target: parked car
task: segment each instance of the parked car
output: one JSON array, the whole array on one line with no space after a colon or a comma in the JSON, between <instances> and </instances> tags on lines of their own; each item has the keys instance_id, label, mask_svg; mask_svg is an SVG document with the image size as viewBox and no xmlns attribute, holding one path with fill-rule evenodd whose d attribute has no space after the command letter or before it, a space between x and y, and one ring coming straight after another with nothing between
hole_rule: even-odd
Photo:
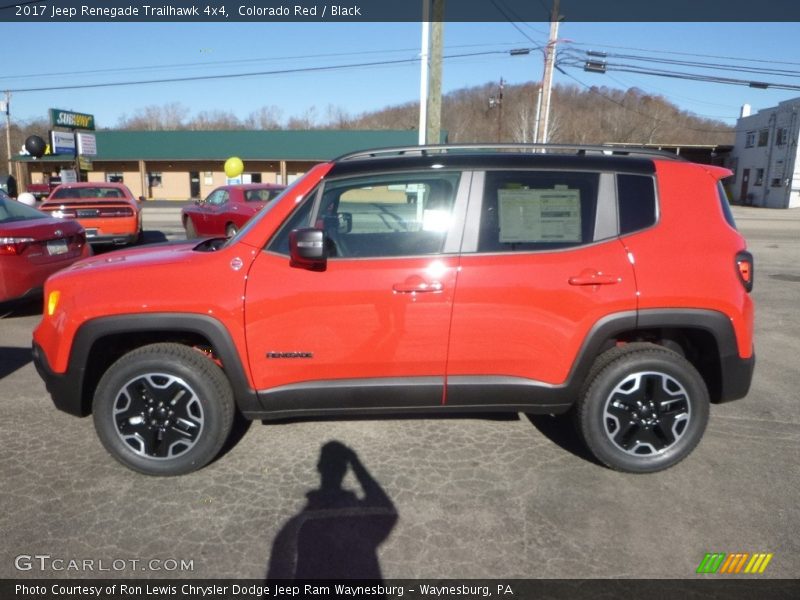
<instances>
[{"instance_id":1,"label":"parked car","mask_svg":"<svg viewBox=\"0 0 800 600\"><path fill-rule=\"evenodd\" d=\"M37 201L42 201L54 191L57 186L61 184L61 177L50 176L47 183L31 183L26 185L26 191L33 194Z\"/></svg>"},{"instance_id":2,"label":"parked car","mask_svg":"<svg viewBox=\"0 0 800 600\"><path fill-rule=\"evenodd\" d=\"M236 237L122 251L111 261L98 257L55 275L46 283L47 311L34 333L34 360L58 408L79 416L92 413L99 439L121 464L155 476L186 473L209 463L225 444L236 412L257 420L406 412L439 415L468 412L572 413L585 443L597 460L614 469L638 473L662 470L684 459L700 441L709 418L710 404L745 397L754 371L753 259L736 227L720 181L731 173L725 168L690 163L670 153L604 147L506 146L491 149L466 146L370 150L317 165L252 220Z\"/></svg>"},{"instance_id":3,"label":"parked car","mask_svg":"<svg viewBox=\"0 0 800 600\"><path fill-rule=\"evenodd\" d=\"M80 223L53 218L37 210L10 198L5 192L0 191L0 308L4 311L14 301L41 294L44 282L48 276L82 258L88 257L91 251Z\"/></svg>"},{"instance_id":4,"label":"parked car","mask_svg":"<svg viewBox=\"0 0 800 600\"><path fill-rule=\"evenodd\" d=\"M139 202L123 183L79 182L62 184L55 188L39 208L55 217L77 219L85 228L87 239L93 244L107 244L120 245L133 244L141 238L142 230L142 215Z\"/></svg>"},{"instance_id":5,"label":"parked car","mask_svg":"<svg viewBox=\"0 0 800 600\"><path fill-rule=\"evenodd\" d=\"M213 191L204 199L182 208L182 222L188 240L197 237L218 236L232 237L250 219L283 191L285 186L270 184L240 184L219 187Z\"/></svg>"}]
</instances>

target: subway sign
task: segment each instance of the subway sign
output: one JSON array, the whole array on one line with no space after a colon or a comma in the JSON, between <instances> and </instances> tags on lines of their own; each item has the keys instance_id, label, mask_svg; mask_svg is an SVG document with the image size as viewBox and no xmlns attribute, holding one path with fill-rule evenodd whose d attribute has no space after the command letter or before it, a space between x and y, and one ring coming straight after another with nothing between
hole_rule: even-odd
<instances>
[{"instance_id":1,"label":"subway sign","mask_svg":"<svg viewBox=\"0 0 800 600\"><path fill-rule=\"evenodd\" d=\"M93 115L78 113L57 109L49 109L50 118L50 122L53 127L61 127L73 129L81 129L94 130L95 128Z\"/></svg>"}]
</instances>

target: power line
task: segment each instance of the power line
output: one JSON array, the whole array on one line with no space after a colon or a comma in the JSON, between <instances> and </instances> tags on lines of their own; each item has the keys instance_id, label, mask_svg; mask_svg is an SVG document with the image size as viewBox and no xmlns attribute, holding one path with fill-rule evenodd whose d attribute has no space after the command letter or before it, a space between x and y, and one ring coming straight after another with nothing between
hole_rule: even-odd
<instances>
[{"instance_id":1,"label":"power line","mask_svg":"<svg viewBox=\"0 0 800 600\"><path fill-rule=\"evenodd\" d=\"M594 46L602 48L608 48L624 50L629 50L659 54L670 54L680 56L690 56L695 58L699 57L747 62L770 64L800 65L800 62L792 61L782 61L770 59L757 59L746 57L734 57L721 55L705 54L694 52L688 52L672 51L656 49L650 49L634 47L573 42L573 45L580 46Z\"/></svg>"},{"instance_id":2,"label":"power line","mask_svg":"<svg viewBox=\"0 0 800 600\"><path fill-rule=\"evenodd\" d=\"M602 93L594 86L590 86L586 84L557 66L556 67L561 73L574 81L592 93L624 109L660 123L673 124L674 126L674 121L662 119L650 114L645 113L637 109L627 106L623 103L608 96ZM726 131L718 129L703 129L687 126L686 129L704 133L726 133Z\"/></svg>"},{"instance_id":3,"label":"power line","mask_svg":"<svg viewBox=\"0 0 800 600\"><path fill-rule=\"evenodd\" d=\"M693 115L696 116L713 119L735 119L736 115L732 116L728 115L711 115L692 112ZM604 75L624 88L636 87L607 73ZM674 95L668 92L659 95L663 97L670 98L674 96ZM686 97L681 97L692 102L696 102L705 103L701 101ZM729 106L723 105L714 105L718 106L733 108Z\"/></svg>"},{"instance_id":4,"label":"power line","mask_svg":"<svg viewBox=\"0 0 800 600\"><path fill-rule=\"evenodd\" d=\"M602 62L603 71L610 70L631 73L657 76L703 82L745 86L760 89L779 89L795 91L800 91L800 85L796 85L773 82L759 81L725 77L709 74L653 69L649 69L636 65L631 65L624 63L610 63ZM572 60L560 62L561 66L566 66L583 69L586 63Z\"/></svg>"},{"instance_id":5,"label":"power line","mask_svg":"<svg viewBox=\"0 0 800 600\"><path fill-rule=\"evenodd\" d=\"M208 75L203 75L187 77L116 82L54 86L48 86L29 88L9 89L8 91L16 93L101 88L164 83L174 83L205 80L229 79L260 76L283 75L290 74L342 70L383 66L419 63L419 57L413 58L321 66L228 74ZM455 54L442 57L448 59L482 56L496 54L508 54L514 51L505 51L498 50L480 52ZM519 49L529 51L532 49Z\"/></svg>"},{"instance_id":6,"label":"power line","mask_svg":"<svg viewBox=\"0 0 800 600\"><path fill-rule=\"evenodd\" d=\"M327 58L371 54L386 54L402 52L418 52L419 48L409 48L401 49L368 50L355 52L311 54L307 55L270 57L216 61L204 61L198 62L135 66L131 67L118 67L105 69L87 70L64 72L40 73L17 75L3 75L2 80L6 80L79 75L90 75L159 69L186 68L210 68L240 64L310 59L315 58ZM485 47L514 46L514 43L508 42L500 44L465 44L449 46L450 49Z\"/></svg>"},{"instance_id":7,"label":"power line","mask_svg":"<svg viewBox=\"0 0 800 600\"><path fill-rule=\"evenodd\" d=\"M498 11L505 19L511 25L529 41L535 44L539 43L530 37L527 33L523 31L517 23L523 21L523 19L509 7L502 2L502 0L491 0L492 3ZM539 32L530 28L534 31L543 35L547 35L547 32ZM549 14L549 9L545 9L545 14Z\"/></svg>"},{"instance_id":8,"label":"power line","mask_svg":"<svg viewBox=\"0 0 800 600\"><path fill-rule=\"evenodd\" d=\"M609 58L617 58L625 60L629 60L694 68L709 68L717 70L780 76L783 77L795 77L800 76L800 70L778 69L767 69L757 67L708 62L680 60L625 54L598 52L586 51L586 56L588 60L595 60ZM569 56L580 59L573 51L569 51Z\"/></svg>"}]
</instances>

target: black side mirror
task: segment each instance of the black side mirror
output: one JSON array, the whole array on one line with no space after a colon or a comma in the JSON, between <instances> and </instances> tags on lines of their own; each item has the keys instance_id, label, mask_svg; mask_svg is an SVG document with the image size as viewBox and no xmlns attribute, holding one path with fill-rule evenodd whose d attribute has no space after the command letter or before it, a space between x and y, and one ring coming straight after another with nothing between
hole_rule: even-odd
<instances>
[{"instance_id":1,"label":"black side mirror","mask_svg":"<svg viewBox=\"0 0 800 600\"><path fill-rule=\"evenodd\" d=\"M324 231L320 229L308 228L293 230L289 236L290 258L290 266L315 271L324 271L327 266L327 251Z\"/></svg>"}]
</instances>

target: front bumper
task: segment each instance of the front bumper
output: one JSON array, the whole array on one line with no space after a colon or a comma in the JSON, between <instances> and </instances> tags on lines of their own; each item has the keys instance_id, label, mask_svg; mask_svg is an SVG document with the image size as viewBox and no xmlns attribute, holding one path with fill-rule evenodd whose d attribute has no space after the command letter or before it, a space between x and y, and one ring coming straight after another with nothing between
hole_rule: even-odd
<instances>
[{"instance_id":1,"label":"front bumper","mask_svg":"<svg viewBox=\"0 0 800 600\"><path fill-rule=\"evenodd\" d=\"M51 369L46 356L40 347L34 342L32 347L33 361L37 371L43 380L56 408L75 416L87 416L90 412L90 407L83 401L82 394L84 373L82 369L76 371L70 370L63 374L56 373Z\"/></svg>"}]
</instances>

